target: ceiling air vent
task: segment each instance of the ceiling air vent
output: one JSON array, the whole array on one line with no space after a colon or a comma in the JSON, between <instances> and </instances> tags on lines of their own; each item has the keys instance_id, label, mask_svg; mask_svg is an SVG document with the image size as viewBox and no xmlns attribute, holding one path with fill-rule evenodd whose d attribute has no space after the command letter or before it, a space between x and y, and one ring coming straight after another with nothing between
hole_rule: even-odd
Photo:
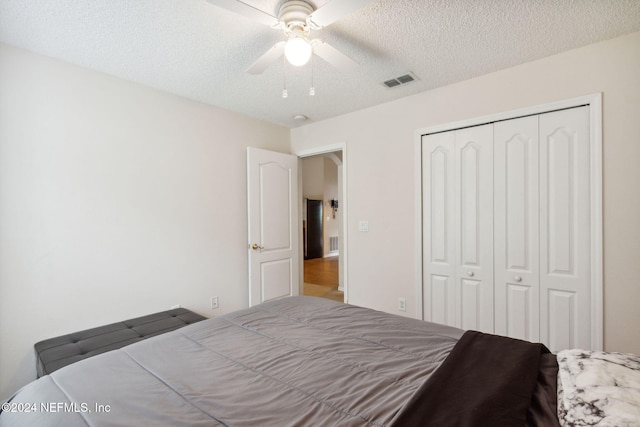
<instances>
[{"instance_id":1,"label":"ceiling air vent","mask_svg":"<svg viewBox=\"0 0 640 427\"><path fill-rule=\"evenodd\" d=\"M383 82L383 85L387 87L387 88L391 88L407 84L419 79L412 73L410 72L408 73L400 76Z\"/></svg>"}]
</instances>

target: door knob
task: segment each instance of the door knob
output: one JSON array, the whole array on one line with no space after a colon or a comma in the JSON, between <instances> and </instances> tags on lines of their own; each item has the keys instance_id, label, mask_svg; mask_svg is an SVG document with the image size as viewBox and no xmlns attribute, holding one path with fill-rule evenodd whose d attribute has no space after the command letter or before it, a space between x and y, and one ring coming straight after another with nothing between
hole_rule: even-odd
<instances>
[{"instance_id":1,"label":"door knob","mask_svg":"<svg viewBox=\"0 0 640 427\"><path fill-rule=\"evenodd\" d=\"M257 250L260 249L260 250L264 249L264 247L257 244L258 243L253 243L251 246L251 247L253 250Z\"/></svg>"},{"instance_id":2,"label":"door knob","mask_svg":"<svg viewBox=\"0 0 640 427\"><path fill-rule=\"evenodd\" d=\"M519 276L514 276L514 281L519 282L523 281L521 280L523 279Z\"/></svg>"},{"instance_id":3,"label":"door knob","mask_svg":"<svg viewBox=\"0 0 640 427\"><path fill-rule=\"evenodd\" d=\"M473 277L475 273L472 271L468 271L468 276Z\"/></svg>"}]
</instances>

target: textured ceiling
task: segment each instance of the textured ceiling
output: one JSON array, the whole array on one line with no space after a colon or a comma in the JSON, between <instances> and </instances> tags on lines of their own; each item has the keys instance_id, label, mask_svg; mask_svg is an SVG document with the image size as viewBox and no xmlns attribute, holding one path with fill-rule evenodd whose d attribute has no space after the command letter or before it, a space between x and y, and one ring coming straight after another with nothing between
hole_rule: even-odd
<instances>
[{"instance_id":1,"label":"textured ceiling","mask_svg":"<svg viewBox=\"0 0 640 427\"><path fill-rule=\"evenodd\" d=\"M262 75L250 75L244 71L270 47L285 37L282 33L201 0L0 0L0 42L137 82L165 91L289 127L301 125L292 118L300 113L316 121L364 108L589 44L640 30L640 0L377 0L314 34L360 63L358 72L342 73L320 59L302 68L284 67L282 60L274 63ZM381 82L412 71L420 80L394 89L386 89ZM280 2L276 0L243 0L248 4L274 15ZM313 71L316 96L308 96ZM289 94L287 100L280 97L285 79ZM319 8L329 0L309 1Z\"/></svg>"}]
</instances>

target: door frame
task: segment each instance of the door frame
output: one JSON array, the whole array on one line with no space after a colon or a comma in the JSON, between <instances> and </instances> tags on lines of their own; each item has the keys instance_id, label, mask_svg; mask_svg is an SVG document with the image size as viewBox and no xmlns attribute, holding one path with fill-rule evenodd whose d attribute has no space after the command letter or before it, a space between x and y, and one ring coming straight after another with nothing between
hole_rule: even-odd
<instances>
[{"instance_id":1,"label":"door frame","mask_svg":"<svg viewBox=\"0 0 640 427\"><path fill-rule=\"evenodd\" d=\"M423 219L422 202L422 135L443 132L522 117L588 105L590 109L590 161L591 245L591 313L592 325L591 334L592 350L603 349L603 320L604 316L603 295L603 217L602 172L603 168L602 145L602 92L588 95L470 119L427 127L416 130L414 135L415 169L415 227L417 235L416 241L416 282L415 286L416 308L415 318L424 319L423 298L423 234L422 223Z\"/></svg>"},{"instance_id":2,"label":"door frame","mask_svg":"<svg viewBox=\"0 0 640 427\"><path fill-rule=\"evenodd\" d=\"M339 255L341 258L343 270L342 274L343 280L344 303L348 302L348 236L347 220L348 216L347 177L347 151L346 142L339 143L302 150L293 150L291 153L299 158L299 164L301 163L301 159L314 156L332 153L342 151L342 178L341 182L342 190L342 200L339 201L340 204L342 223L340 227L340 240L341 249ZM300 240L302 237L302 205L303 201L302 188L302 179L303 173L298 173L299 198L299 219L298 223ZM300 266L299 270L300 280L300 295L303 295L304 279L304 257L302 252L299 257ZM299 246L302 249L302 240ZM302 167L299 167L300 172Z\"/></svg>"}]
</instances>

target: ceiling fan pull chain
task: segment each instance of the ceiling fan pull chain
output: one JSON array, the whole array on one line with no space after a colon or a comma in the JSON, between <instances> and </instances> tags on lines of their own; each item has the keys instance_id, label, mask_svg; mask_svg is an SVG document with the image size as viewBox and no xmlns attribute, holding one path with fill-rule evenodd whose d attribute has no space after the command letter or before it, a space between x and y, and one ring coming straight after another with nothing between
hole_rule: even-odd
<instances>
[{"instance_id":1,"label":"ceiling fan pull chain","mask_svg":"<svg viewBox=\"0 0 640 427\"><path fill-rule=\"evenodd\" d=\"M314 77L314 64L313 55L312 55L310 60L311 76L311 85L309 91L309 95L311 96L315 96Z\"/></svg>"},{"instance_id":2,"label":"ceiling fan pull chain","mask_svg":"<svg viewBox=\"0 0 640 427\"><path fill-rule=\"evenodd\" d=\"M282 98L285 98L285 100L288 96L288 92L286 82L286 58L283 54L283 85Z\"/></svg>"}]
</instances>

